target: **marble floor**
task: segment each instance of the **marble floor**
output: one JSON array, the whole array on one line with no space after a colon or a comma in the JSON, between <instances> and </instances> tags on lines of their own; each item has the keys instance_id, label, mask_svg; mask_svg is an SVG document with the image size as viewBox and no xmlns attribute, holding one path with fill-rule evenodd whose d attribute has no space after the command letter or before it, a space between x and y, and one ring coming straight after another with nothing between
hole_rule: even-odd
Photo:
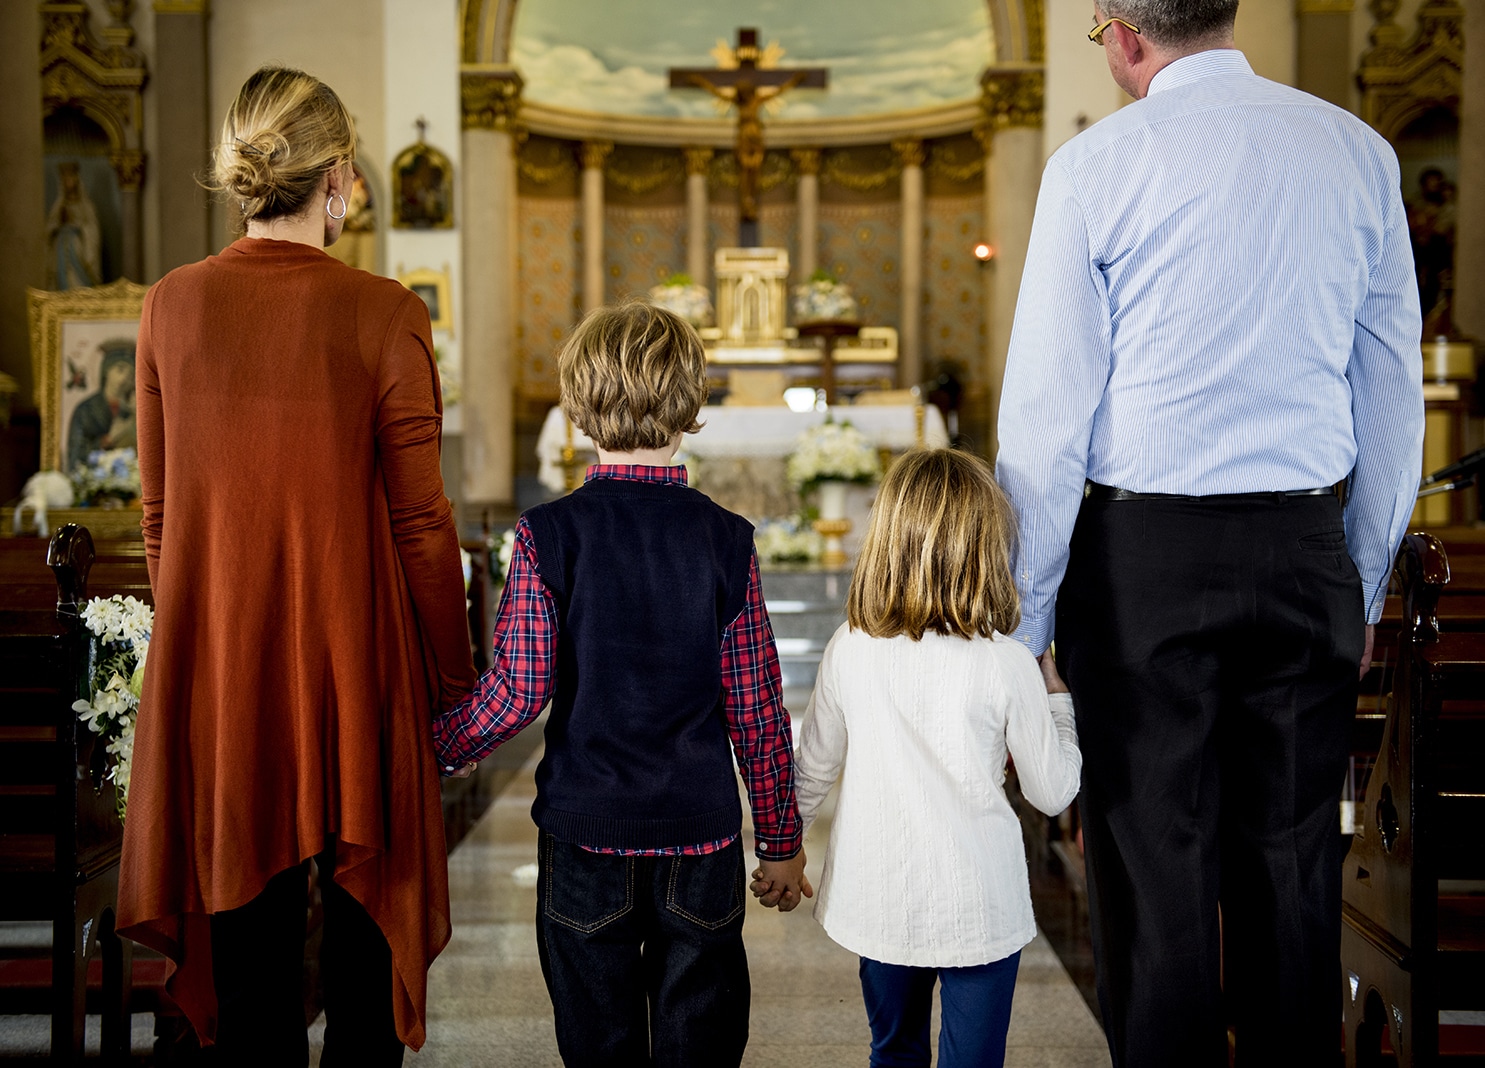
<instances>
[{"instance_id":1,"label":"marble floor","mask_svg":"<svg viewBox=\"0 0 1485 1068\"><path fill-rule=\"evenodd\" d=\"M430 972L428 1043L404 1062L412 1068L495 1066L506 1068L557 1068L560 1064L553 1037L551 1009L540 972L534 930L536 833L529 816L537 751L511 780L449 859L454 934ZM857 978L857 958L828 940L805 907L784 915L752 903L744 927L753 985L751 1036L744 1066L784 1061L794 1068L866 1064L870 1036ZM1045 939L1040 937L1023 954L1010 1033L1007 1065L1011 1068L1094 1068L1111 1063L1098 1025ZM806 844L812 855L809 873L816 881L828 831L828 810ZM317 1064L324 1017L311 1029L312 1063Z\"/></svg>"}]
</instances>

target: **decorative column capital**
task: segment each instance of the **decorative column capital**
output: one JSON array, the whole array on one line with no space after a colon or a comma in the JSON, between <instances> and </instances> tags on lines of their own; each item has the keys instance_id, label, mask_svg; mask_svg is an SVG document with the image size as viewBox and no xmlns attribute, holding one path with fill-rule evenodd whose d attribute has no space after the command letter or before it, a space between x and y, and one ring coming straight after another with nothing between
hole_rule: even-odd
<instances>
[{"instance_id":1,"label":"decorative column capital","mask_svg":"<svg viewBox=\"0 0 1485 1068\"><path fill-rule=\"evenodd\" d=\"M819 175L821 168L821 150L817 148L796 148L791 150L791 158L797 170L800 175Z\"/></svg>"},{"instance_id":2,"label":"decorative column capital","mask_svg":"<svg viewBox=\"0 0 1485 1068\"><path fill-rule=\"evenodd\" d=\"M712 160L715 154L713 149L708 147L687 147L683 149L685 172L688 176L707 174Z\"/></svg>"},{"instance_id":3,"label":"decorative column capital","mask_svg":"<svg viewBox=\"0 0 1485 1068\"><path fill-rule=\"evenodd\" d=\"M210 5L209 0L153 0L153 9L156 14L191 14L202 15L209 14Z\"/></svg>"},{"instance_id":4,"label":"decorative column capital","mask_svg":"<svg viewBox=\"0 0 1485 1068\"><path fill-rule=\"evenodd\" d=\"M892 141L892 147L897 157L900 166L921 168L927 159L922 139L901 139Z\"/></svg>"},{"instance_id":5,"label":"decorative column capital","mask_svg":"<svg viewBox=\"0 0 1485 1068\"><path fill-rule=\"evenodd\" d=\"M142 187L145 164L144 152L136 150L128 150L111 154L109 158L118 178L120 189L126 191L137 191Z\"/></svg>"},{"instance_id":6,"label":"decorative column capital","mask_svg":"<svg viewBox=\"0 0 1485 1068\"><path fill-rule=\"evenodd\" d=\"M467 65L461 69L461 93L462 125L464 129L488 129L511 133L518 133L518 118L524 81L514 68L506 66L489 66L479 67Z\"/></svg>"},{"instance_id":7,"label":"decorative column capital","mask_svg":"<svg viewBox=\"0 0 1485 1068\"><path fill-rule=\"evenodd\" d=\"M1354 9L1354 0L1296 0L1296 13L1300 15L1313 14L1351 14Z\"/></svg>"},{"instance_id":8,"label":"decorative column capital","mask_svg":"<svg viewBox=\"0 0 1485 1068\"><path fill-rule=\"evenodd\" d=\"M605 140L582 141L580 153L582 165L585 170L590 169L602 170L608 157L614 151L614 142Z\"/></svg>"},{"instance_id":9,"label":"decorative column capital","mask_svg":"<svg viewBox=\"0 0 1485 1068\"><path fill-rule=\"evenodd\" d=\"M980 102L984 123L991 133L1014 127L1040 128L1043 124L1044 100L1044 69L1039 66L1018 66L1009 68L991 67L981 75L981 95ZM976 135L984 145L987 138L977 130Z\"/></svg>"}]
</instances>

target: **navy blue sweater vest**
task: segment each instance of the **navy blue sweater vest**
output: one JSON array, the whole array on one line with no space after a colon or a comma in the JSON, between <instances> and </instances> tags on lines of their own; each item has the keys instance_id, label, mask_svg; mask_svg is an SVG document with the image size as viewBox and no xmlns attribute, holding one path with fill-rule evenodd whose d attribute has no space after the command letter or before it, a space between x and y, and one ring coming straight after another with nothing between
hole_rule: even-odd
<instances>
[{"instance_id":1,"label":"navy blue sweater vest","mask_svg":"<svg viewBox=\"0 0 1485 1068\"><path fill-rule=\"evenodd\" d=\"M740 832L741 810L725 720L720 658L723 632L744 607L753 544L751 525L695 490L678 485L605 478L591 481L564 498L526 511L542 580L554 593L558 611L557 676L546 732L546 749L536 773L537 797L531 813L538 826L561 839L590 847L650 849L705 843Z\"/></svg>"}]
</instances>

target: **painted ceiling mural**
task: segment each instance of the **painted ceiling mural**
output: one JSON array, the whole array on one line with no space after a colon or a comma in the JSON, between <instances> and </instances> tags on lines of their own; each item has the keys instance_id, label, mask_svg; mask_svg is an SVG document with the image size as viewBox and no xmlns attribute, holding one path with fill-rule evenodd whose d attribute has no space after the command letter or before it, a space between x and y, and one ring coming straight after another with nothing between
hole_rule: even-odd
<instances>
[{"instance_id":1,"label":"painted ceiling mural","mask_svg":"<svg viewBox=\"0 0 1485 1068\"><path fill-rule=\"evenodd\" d=\"M828 89L793 89L771 107L778 118L797 119L885 113L968 100L978 95L978 78L994 56L986 0L729 0L725 3L642 0L522 0L517 8L511 59L525 80L524 99L542 104L615 114L716 118L721 105L703 90L670 90L667 70L673 66L704 68L717 65L718 44L735 45L737 27L756 27L760 46L776 45L777 66L828 67Z\"/></svg>"}]
</instances>

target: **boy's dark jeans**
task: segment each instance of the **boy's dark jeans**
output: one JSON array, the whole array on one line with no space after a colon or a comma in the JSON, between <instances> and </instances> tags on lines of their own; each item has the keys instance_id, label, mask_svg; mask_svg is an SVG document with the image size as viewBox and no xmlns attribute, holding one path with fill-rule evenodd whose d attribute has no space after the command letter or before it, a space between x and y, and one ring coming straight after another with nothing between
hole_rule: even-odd
<instances>
[{"instance_id":1,"label":"boy's dark jeans","mask_svg":"<svg viewBox=\"0 0 1485 1068\"><path fill-rule=\"evenodd\" d=\"M694 856L630 857L593 853L543 832L540 837L537 930L541 964L554 1008L558 1044L565 1066L652 1065L661 1068L739 1065L747 1040L751 988L742 936L744 912L744 858L740 841L714 854Z\"/></svg>"}]
</instances>

